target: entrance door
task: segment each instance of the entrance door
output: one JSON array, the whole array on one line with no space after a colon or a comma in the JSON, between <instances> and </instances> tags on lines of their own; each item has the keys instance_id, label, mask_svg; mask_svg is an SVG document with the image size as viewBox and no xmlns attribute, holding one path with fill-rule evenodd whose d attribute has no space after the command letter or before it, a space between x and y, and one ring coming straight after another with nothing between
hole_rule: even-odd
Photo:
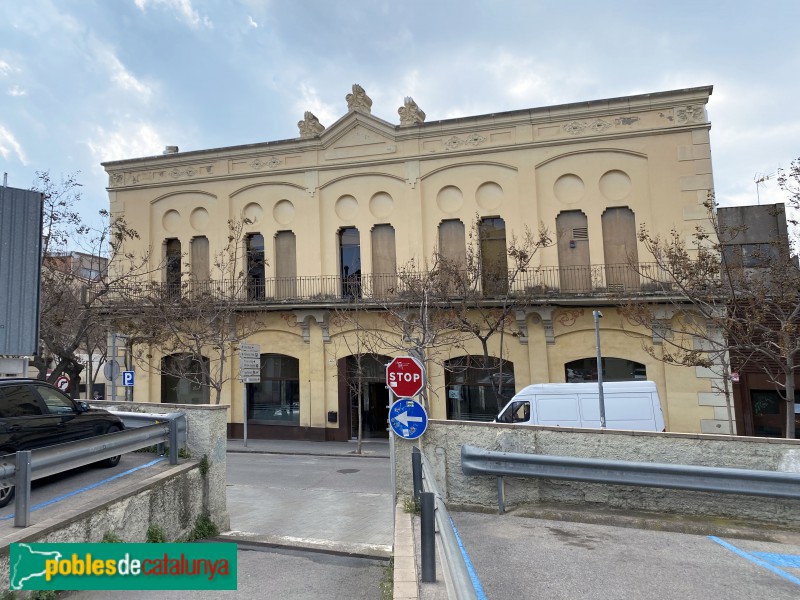
<instances>
[{"instance_id":1,"label":"entrance door","mask_svg":"<svg viewBox=\"0 0 800 600\"><path fill-rule=\"evenodd\" d=\"M377 438L388 438L388 418L389 392L386 388L385 382L374 382L362 383L361 390L362 424L362 439ZM351 438L355 439L358 435L358 397L354 390L351 400Z\"/></svg>"}]
</instances>

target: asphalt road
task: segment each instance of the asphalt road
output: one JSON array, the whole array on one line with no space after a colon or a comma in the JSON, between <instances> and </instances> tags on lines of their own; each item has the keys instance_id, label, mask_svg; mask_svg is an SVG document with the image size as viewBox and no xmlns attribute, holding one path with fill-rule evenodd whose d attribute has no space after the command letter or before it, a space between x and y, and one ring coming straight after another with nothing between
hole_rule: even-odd
<instances>
[{"instance_id":1,"label":"asphalt road","mask_svg":"<svg viewBox=\"0 0 800 600\"><path fill-rule=\"evenodd\" d=\"M393 508L388 458L377 458L228 453L227 474L228 482L227 495L231 524L231 539L254 542L281 543L369 555L389 554L393 539Z\"/></svg>"},{"instance_id":2,"label":"asphalt road","mask_svg":"<svg viewBox=\"0 0 800 600\"><path fill-rule=\"evenodd\" d=\"M659 599L704 600L715 597L730 600L748 600L766 598L773 600L797 600L800 596L800 545L733 539L588 524L561 522L506 515L453 513L453 519L488 599L523 598L554 600L590 600Z\"/></svg>"}]
</instances>

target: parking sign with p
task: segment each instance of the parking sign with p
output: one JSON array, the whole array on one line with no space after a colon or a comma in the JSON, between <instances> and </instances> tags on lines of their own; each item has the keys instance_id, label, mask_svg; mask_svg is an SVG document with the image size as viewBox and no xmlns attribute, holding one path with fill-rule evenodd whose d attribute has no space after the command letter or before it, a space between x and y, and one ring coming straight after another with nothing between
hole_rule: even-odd
<instances>
[{"instance_id":1,"label":"parking sign with p","mask_svg":"<svg viewBox=\"0 0 800 600\"><path fill-rule=\"evenodd\" d=\"M124 371L121 373L122 379L122 386L127 387L134 387L134 371Z\"/></svg>"}]
</instances>

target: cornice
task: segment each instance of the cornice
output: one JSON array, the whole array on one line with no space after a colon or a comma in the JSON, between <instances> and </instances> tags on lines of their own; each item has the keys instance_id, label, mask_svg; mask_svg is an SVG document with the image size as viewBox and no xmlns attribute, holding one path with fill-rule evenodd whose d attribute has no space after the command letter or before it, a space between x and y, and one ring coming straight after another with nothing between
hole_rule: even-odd
<instances>
[{"instance_id":1,"label":"cornice","mask_svg":"<svg viewBox=\"0 0 800 600\"><path fill-rule=\"evenodd\" d=\"M609 142L624 139L632 139L652 136L669 135L701 129L710 130L711 124L707 122L692 125L678 126L662 129L646 129L638 131L630 131L609 133L587 137L561 138L550 140L536 140L509 145L482 147L432 153L420 153L412 155L397 156L358 160L351 163L342 162L331 164L318 163L292 168L285 168L278 171L269 172L285 177L292 175L302 175L309 172L325 172L357 167L364 170L390 165L399 165L416 161L421 163L473 156L484 156L488 154L505 153L558 146L571 146L588 143ZM110 191L141 190L191 184L193 185L241 179L249 179L266 174L263 172L247 172L218 174L210 177L200 176L188 180L162 181L154 183L140 183L136 185L109 186L105 190ZM220 156L217 160L230 160L241 157ZM185 160L183 164L193 164ZM615 148L604 148L604 150L612 150Z\"/></svg>"},{"instance_id":2,"label":"cornice","mask_svg":"<svg viewBox=\"0 0 800 600\"><path fill-rule=\"evenodd\" d=\"M540 125L565 121L584 121L652 111L683 109L696 106L704 107L713 89L712 85L685 89L511 111L421 123L405 127L394 125L372 115L356 111L346 114L315 138L296 138L220 148L197 150L175 154L128 159L101 163L109 173L122 169L153 168L171 168L191 165L212 156L216 159L256 159L265 154L282 155L324 151L359 123L376 133L396 142L423 140L449 135L458 136L503 128ZM587 124L588 134L585 139L596 139L597 133ZM653 133L661 128L647 129ZM581 135L583 131L575 131L575 135ZM562 138L565 143L570 138Z\"/></svg>"}]
</instances>

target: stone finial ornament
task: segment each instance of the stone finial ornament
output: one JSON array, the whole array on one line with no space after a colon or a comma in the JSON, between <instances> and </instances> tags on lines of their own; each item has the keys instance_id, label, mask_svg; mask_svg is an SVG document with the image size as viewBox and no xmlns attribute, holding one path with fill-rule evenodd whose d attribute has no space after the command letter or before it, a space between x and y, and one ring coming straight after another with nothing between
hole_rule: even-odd
<instances>
[{"instance_id":1,"label":"stone finial ornament","mask_svg":"<svg viewBox=\"0 0 800 600\"><path fill-rule=\"evenodd\" d=\"M398 113L400 116L400 126L410 126L422 123L424 122L426 115L418 106L411 97L404 97L404 106L398 109Z\"/></svg>"},{"instance_id":2,"label":"stone finial ornament","mask_svg":"<svg viewBox=\"0 0 800 600\"><path fill-rule=\"evenodd\" d=\"M351 94L347 94L346 99L349 112L355 111L359 111L367 113L371 113L372 100L367 95L364 89L358 84L353 84Z\"/></svg>"},{"instance_id":3,"label":"stone finial ornament","mask_svg":"<svg viewBox=\"0 0 800 600\"><path fill-rule=\"evenodd\" d=\"M304 119L298 122L298 126L301 137L305 138L308 137L314 137L320 134L326 128L319 121L315 115L308 111L304 112Z\"/></svg>"}]
</instances>

